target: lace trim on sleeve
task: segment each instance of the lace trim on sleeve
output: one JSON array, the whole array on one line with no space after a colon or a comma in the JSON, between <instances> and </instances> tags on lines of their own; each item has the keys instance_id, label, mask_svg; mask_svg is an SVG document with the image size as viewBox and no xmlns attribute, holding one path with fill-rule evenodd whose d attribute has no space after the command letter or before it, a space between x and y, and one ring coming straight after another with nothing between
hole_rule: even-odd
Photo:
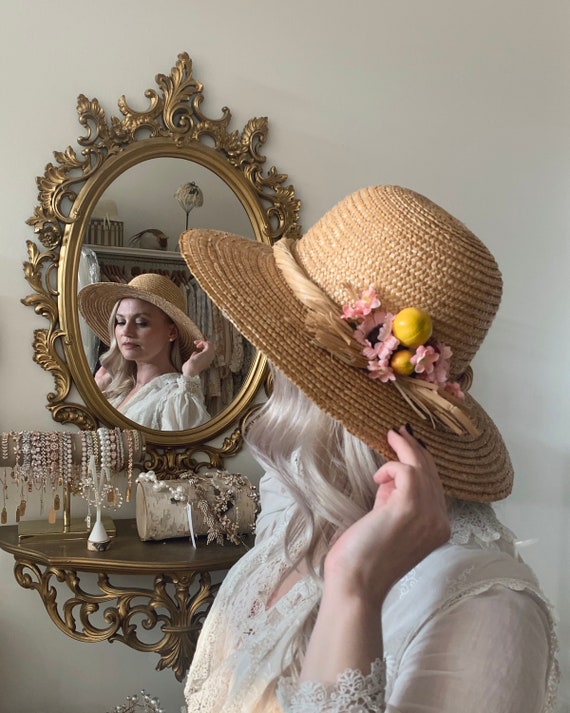
<instances>
[{"instance_id":1,"label":"lace trim on sleeve","mask_svg":"<svg viewBox=\"0 0 570 713\"><path fill-rule=\"evenodd\" d=\"M385 700L386 671L384 662L379 658L372 662L370 674L366 675L357 670L347 669L339 676L335 685L331 686L316 682L307 681L299 684L290 677L283 678L279 681L277 689L277 697L285 713L380 713L385 710Z\"/></svg>"},{"instance_id":2,"label":"lace trim on sleeve","mask_svg":"<svg viewBox=\"0 0 570 713\"><path fill-rule=\"evenodd\" d=\"M180 375L178 379L178 385L181 391L187 393L192 396L202 395L201 381L199 376L190 376Z\"/></svg>"}]
</instances>

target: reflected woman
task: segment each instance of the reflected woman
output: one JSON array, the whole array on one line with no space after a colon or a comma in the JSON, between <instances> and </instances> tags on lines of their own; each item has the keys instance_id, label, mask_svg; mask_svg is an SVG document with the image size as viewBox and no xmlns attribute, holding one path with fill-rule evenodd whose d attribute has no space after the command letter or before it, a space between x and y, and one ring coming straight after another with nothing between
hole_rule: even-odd
<instances>
[{"instance_id":1,"label":"reflected woman","mask_svg":"<svg viewBox=\"0 0 570 713\"><path fill-rule=\"evenodd\" d=\"M136 277L127 284L100 282L86 286L79 292L78 301L80 311L88 325L109 348L100 358L101 366L95 375L96 383L110 403L125 416L141 426L157 430L185 430L197 427L210 419L204 400L199 374L210 366L215 356L214 348L186 313L184 298L179 288L167 277L153 273L146 273Z\"/></svg>"}]
</instances>

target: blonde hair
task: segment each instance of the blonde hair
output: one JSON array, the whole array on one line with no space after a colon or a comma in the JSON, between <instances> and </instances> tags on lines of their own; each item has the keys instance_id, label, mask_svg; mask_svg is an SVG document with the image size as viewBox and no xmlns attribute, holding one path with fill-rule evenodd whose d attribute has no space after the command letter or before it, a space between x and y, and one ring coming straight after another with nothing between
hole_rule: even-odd
<instances>
[{"instance_id":1,"label":"blonde hair","mask_svg":"<svg viewBox=\"0 0 570 713\"><path fill-rule=\"evenodd\" d=\"M338 533L344 531L372 509L377 488L372 476L384 461L382 457L350 433L339 423L316 406L279 371L272 367L273 389L271 396L247 431L245 438L255 457L267 468L277 472L281 481L290 493L296 504L288 523L284 542L280 544L292 568L303 561L308 565L309 573L321 588L324 556ZM316 614L314 610L306 621L300 623L291 643L293 660L289 673L299 673L302 655L313 627Z\"/></svg>"},{"instance_id":2,"label":"blonde hair","mask_svg":"<svg viewBox=\"0 0 570 713\"><path fill-rule=\"evenodd\" d=\"M110 400L126 395L136 384L136 362L126 360L121 353L115 337L116 316L120 301L120 299L114 306L108 321L109 343L109 349L100 355L100 364L111 375L111 380L102 393ZM181 372L182 364L182 359L179 346L179 339L175 339L171 344L170 359L177 372ZM174 324L173 320L161 310L168 323Z\"/></svg>"}]
</instances>

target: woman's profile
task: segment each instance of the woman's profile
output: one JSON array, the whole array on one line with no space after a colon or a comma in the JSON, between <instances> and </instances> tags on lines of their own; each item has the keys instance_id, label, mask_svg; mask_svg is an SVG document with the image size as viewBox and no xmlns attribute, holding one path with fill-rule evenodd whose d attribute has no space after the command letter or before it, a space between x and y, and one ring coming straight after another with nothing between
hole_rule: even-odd
<instances>
[{"instance_id":1,"label":"woman's profile","mask_svg":"<svg viewBox=\"0 0 570 713\"><path fill-rule=\"evenodd\" d=\"M141 426L159 430L185 430L197 427L209 420L210 416L206 408L200 382L200 373L209 367L215 355L213 347L186 313L184 296L174 282L165 276L153 273L144 273L134 278L127 284L100 282L86 286L79 292L78 302L81 313L88 325L109 348L100 356L100 367L95 374L95 381L109 402L124 415Z\"/></svg>"},{"instance_id":2,"label":"woman's profile","mask_svg":"<svg viewBox=\"0 0 570 713\"><path fill-rule=\"evenodd\" d=\"M465 225L423 195L399 186L377 186L360 190L334 205L300 240L283 238L272 246L217 231L189 230L181 237L181 251L201 287L273 365L273 392L245 433L252 453L267 471L260 484L261 509L255 546L227 573L204 624L184 689L188 710L209 713L412 713L541 713L554 711L558 676L555 632L551 610L532 570L519 558L514 535L498 521L491 504L512 492L513 470L505 442L491 417L470 393L472 362L498 310L502 291L501 273L491 252Z\"/></svg>"}]
</instances>

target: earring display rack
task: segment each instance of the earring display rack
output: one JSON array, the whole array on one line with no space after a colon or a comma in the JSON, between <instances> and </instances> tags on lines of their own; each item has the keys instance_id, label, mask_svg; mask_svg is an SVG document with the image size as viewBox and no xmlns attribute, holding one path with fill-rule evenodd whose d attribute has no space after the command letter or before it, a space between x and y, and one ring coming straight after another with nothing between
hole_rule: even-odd
<instances>
[{"instance_id":1,"label":"earring display rack","mask_svg":"<svg viewBox=\"0 0 570 713\"><path fill-rule=\"evenodd\" d=\"M71 495L84 496L90 508L90 483L89 462L93 463L108 478L106 507L117 510L124 500L130 501L134 467L142 461L145 446L143 435L138 431L100 428L93 431L69 432L15 431L1 433L0 439L0 477L2 493L0 524L5 525L8 519L8 508L13 506L20 540L30 537L81 537L87 534L91 525L89 509L86 518L71 518ZM36 493L40 496L40 517L47 510L47 518L35 521L24 521L28 499ZM118 485L118 477L125 473L127 483L124 499ZM114 524L106 517L105 526L110 535L114 535Z\"/></svg>"}]
</instances>

